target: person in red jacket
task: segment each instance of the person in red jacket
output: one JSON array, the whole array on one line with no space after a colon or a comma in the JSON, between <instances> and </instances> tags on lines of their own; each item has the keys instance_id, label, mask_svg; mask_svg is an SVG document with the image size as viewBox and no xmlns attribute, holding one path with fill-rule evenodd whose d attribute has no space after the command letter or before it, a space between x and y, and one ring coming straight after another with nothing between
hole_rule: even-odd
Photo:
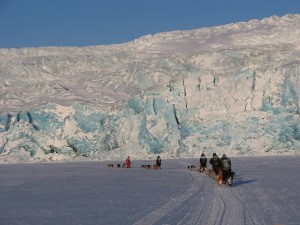
<instances>
[{"instance_id":1,"label":"person in red jacket","mask_svg":"<svg viewBox=\"0 0 300 225\"><path fill-rule=\"evenodd\" d=\"M126 168L130 168L131 166L130 156L129 155L126 159L125 164Z\"/></svg>"}]
</instances>

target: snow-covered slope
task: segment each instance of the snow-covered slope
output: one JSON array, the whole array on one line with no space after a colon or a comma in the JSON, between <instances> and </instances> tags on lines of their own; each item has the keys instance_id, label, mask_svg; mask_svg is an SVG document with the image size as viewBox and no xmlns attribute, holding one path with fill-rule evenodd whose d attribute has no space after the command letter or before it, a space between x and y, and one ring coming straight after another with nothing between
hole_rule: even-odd
<instances>
[{"instance_id":1,"label":"snow-covered slope","mask_svg":"<svg viewBox=\"0 0 300 225\"><path fill-rule=\"evenodd\" d=\"M240 155L246 154L255 155L281 153L300 153L300 74L300 15L287 15L283 17L275 17L209 28L185 31L177 31L145 36L128 43L116 45L74 48L70 47L62 48L53 47L14 49L0 49L0 144L1 160L51 160L77 158L83 156L100 159L118 159L130 154L137 158L145 158L152 154L161 154L165 157L198 157L203 151L209 154L213 152Z\"/></svg>"}]
</instances>

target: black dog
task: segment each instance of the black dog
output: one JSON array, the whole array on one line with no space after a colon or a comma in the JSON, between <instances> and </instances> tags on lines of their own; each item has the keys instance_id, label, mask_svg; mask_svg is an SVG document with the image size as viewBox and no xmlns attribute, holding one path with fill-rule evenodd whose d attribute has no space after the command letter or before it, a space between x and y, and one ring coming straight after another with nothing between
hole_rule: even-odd
<instances>
[{"instance_id":1,"label":"black dog","mask_svg":"<svg viewBox=\"0 0 300 225\"><path fill-rule=\"evenodd\" d=\"M188 170L192 170L191 171L197 168L196 167L195 165L188 165L187 169L188 167Z\"/></svg>"}]
</instances>

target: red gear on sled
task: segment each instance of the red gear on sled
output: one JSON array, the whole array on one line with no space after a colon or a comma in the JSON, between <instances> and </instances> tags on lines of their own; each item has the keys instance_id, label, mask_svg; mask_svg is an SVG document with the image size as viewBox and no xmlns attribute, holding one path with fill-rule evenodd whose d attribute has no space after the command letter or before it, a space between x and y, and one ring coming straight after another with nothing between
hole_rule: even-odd
<instances>
[{"instance_id":1,"label":"red gear on sled","mask_svg":"<svg viewBox=\"0 0 300 225\"><path fill-rule=\"evenodd\" d=\"M131 166L131 164L130 157L128 156L125 162L125 164L126 168L130 168Z\"/></svg>"},{"instance_id":2,"label":"red gear on sled","mask_svg":"<svg viewBox=\"0 0 300 225\"><path fill-rule=\"evenodd\" d=\"M220 185L222 184L222 179L223 175L222 172L222 168L219 168L219 173L217 177L217 184Z\"/></svg>"}]
</instances>

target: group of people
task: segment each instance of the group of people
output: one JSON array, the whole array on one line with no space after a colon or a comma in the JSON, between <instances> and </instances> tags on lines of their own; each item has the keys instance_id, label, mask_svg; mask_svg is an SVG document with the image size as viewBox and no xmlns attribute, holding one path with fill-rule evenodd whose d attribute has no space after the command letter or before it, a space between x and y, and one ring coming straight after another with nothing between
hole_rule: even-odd
<instances>
[{"instance_id":1,"label":"group of people","mask_svg":"<svg viewBox=\"0 0 300 225\"><path fill-rule=\"evenodd\" d=\"M131 167L131 163L130 156L127 156L126 160L125 161L125 166L126 168L130 168ZM160 156L157 156L156 163L156 169L161 169L161 160Z\"/></svg>"},{"instance_id":2,"label":"group of people","mask_svg":"<svg viewBox=\"0 0 300 225\"><path fill-rule=\"evenodd\" d=\"M222 174L222 183L225 183L227 180L231 175L231 161L224 153L220 159L216 153L213 153L213 157L209 160L209 162L212 166L212 169L215 175L218 176L221 172ZM207 159L203 152L200 158L200 172L204 172L204 171L207 167Z\"/></svg>"},{"instance_id":3,"label":"group of people","mask_svg":"<svg viewBox=\"0 0 300 225\"><path fill-rule=\"evenodd\" d=\"M224 153L220 159L217 154L213 152L213 156L214 157L210 158L209 162L212 166L212 170L215 175L220 177L221 175L222 179L222 183L226 183L227 179L231 176L232 176L231 165L231 161ZM200 172L204 172L207 168L207 159L203 152L200 158ZM126 169L131 167L131 163L130 156L128 156L125 161L125 165ZM161 167L161 160L160 156L157 156L156 163L156 169L160 169Z\"/></svg>"}]
</instances>

